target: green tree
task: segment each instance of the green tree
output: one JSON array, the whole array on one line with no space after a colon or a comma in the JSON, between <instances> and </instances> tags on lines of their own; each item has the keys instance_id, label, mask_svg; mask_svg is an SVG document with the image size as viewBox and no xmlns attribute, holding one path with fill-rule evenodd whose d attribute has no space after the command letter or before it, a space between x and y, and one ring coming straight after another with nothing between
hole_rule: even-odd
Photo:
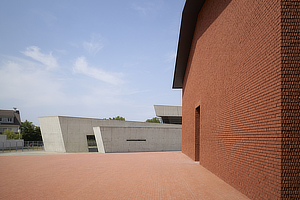
<instances>
[{"instance_id":1,"label":"green tree","mask_svg":"<svg viewBox=\"0 0 300 200\"><path fill-rule=\"evenodd\" d=\"M5 131L4 129L3 135L7 135L7 139L19 139L19 134L14 133L12 130L6 129Z\"/></svg>"},{"instance_id":2,"label":"green tree","mask_svg":"<svg viewBox=\"0 0 300 200\"><path fill-rule=\"evenodd\" d=\"M125 121L125 118L120 116L116 116L118 117L109 118L109 120L118 120Z\"/></svg>"},{"instance_id":3,"label":"green tree","mask_svg":"<svg viewBox=\"0 0 300 200\"><path fill-rule=\"evenodd\" d=\"M23 121L20 127L22 136L22 138L26 141L42 141L41 130L40 132L40 127L34 125L33 123L26 120L24 123Z\"/></svg>"},{"instance_id":4,"label":"green tree","mask_svg":"<svg viewBox=\"0 0 300 200\"><path fill-rule=\"evenodd\" d=\"M156 117L151 118L153 119L147 119L146 122L156 123L160 123L160 120Z\"/></svg>"}]
</instances>

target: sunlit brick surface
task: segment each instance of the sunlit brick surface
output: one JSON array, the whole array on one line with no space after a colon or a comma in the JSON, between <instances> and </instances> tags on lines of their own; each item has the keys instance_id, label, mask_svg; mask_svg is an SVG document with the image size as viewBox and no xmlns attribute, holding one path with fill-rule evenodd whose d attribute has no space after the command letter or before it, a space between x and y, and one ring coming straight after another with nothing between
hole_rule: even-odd
<instances>
[{"instance_id":1,"label":"sunlit brick surface","mask_svg":"<svg viewBox=\"0 0 300 200\"><path fill-rule=\"evenodd\" d=\"M300 199L300 125L300 58L299 54L300 46L300 0L257 0L253 1L243 0L207 0L204 4L199 14L187 65L183 86L183 107L182 152L194 159L198 152L195 148L198 139L200 136L200 164L237 189L252 199ZM200 104L200 131L196 130L195 110Z\"/></svg>"},{"instance_id":2,"label":"sunlit brick surface","mask_svg":"<svg viewBox=\"0 0 300 200\"><path fill-rule=\"evenodd\" d=\"M216 200L220 199L237 200L249 199L242 194L180 152L156 152L154 153L130 153L100 154L96 153L86 154L37 155L17 156L0 156L0 199L191 199Z\"/></svg>"},{"instance_id":3,"label":"sunlit brick surface","mask_svg":"<svg viewBox=\"0 0 300 200\"><path fill-rule=\"evenodd\" d=\"M200 163L205 167L225 181L252 199L280 199L281 195L281 92L281 5L279 0L259 0L255 1L239 0L211 0L205 2L203 7L198 16L198 22L196 27L183 87L183 112L182 151L192 158L194 157L194 116L195 108L200 105Z\"/></svg>"}]
</instances>

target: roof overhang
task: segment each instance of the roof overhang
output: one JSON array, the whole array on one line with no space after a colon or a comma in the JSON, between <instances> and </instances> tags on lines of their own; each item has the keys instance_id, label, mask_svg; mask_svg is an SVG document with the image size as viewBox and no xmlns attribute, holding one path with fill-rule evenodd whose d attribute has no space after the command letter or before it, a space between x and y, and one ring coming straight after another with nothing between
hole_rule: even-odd
<instances>
[{"instance_id":1,"label":"roof overhang","mask_svg":"<svg viewBox=\"0 0 300 200\"><path fill-rule=\"evenodd\" d=\"M194 33L197 22L198 15L205 1L206 0L186 0L186 1L182 14L181 26L180 31L178 44L176 61L173 82L173 89L181 89L183 84L183 81L187 64L189 56Z\"/></svg>"},{"instance_id":2,"label":"roof overhang","mask_svg":"<svg viewBox=\"0 0 300 200\"><path fill-rule=\"evenodd\" d=\"M176 106L158 105L154 105L154 107L156 115L157 116L161 118L164 124L182 124L182 106Z\"/></svg>"},{"instance_id":3,"label":"roof overhang","mask_svg":"<svg viewBox=\"0 0 300 200\"><path fill-rule=\"evenodd\" d=\"M154 105L154 109L155 109L156 116L161 117L167 116L180 117L182 116L182 106L175 106L159 105Z\"/></svg>"}]
</instances>

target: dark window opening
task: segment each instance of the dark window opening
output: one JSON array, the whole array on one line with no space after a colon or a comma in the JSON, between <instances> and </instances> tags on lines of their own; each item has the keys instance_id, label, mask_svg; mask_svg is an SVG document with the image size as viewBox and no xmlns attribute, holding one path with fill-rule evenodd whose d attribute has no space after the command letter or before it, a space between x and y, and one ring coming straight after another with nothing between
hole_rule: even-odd
<instances>
[{"instance_id":1,"label":"dark window opening","mask_svg":"<svg viewBox=\"0 0 300 200\"><path fill-rule=\"evenodd\" d=\"M195 161L200 161L200 106L198 106L195 111Z\"/></svg>"},{"instance_id":2,"label":"dark window opening","mask_svg":"<svg viewBox=\"0 0 300 200\"><path fill-rule=\"evenodd\" d=\"M87 139L88 149L89 152L98 152L97 144L96 142L95 135L86 135Z\"/></svg>"},{"instance_id":3,"label":"dark window opening","mask_svg":"<svg viewBox=\"0 0 300 200\"><path fill-rule=\"evenodd\" d=\"M128 139L125 141L146 141L146 139Z\"/></svg>"}]
</instances>

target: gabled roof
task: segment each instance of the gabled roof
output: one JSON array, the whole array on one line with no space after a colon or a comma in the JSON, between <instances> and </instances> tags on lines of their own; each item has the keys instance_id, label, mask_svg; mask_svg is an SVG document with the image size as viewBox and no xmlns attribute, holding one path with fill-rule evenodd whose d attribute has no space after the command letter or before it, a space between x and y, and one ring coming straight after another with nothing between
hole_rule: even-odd
<instances>
[{"instance_id":1,"label":"gabled roof","mask_svg":"<svg viewBox=\"0 0 300 200\"><path fill-rule=\"evenodd\" d=\"M187 64L189 56L194 33L197 21L199 11L200 11L205 1L206 0L186 0L186 1L182 14L182 16L180 32L178 44L176 61L173 82L173 89L178 89L182 88L183 81Z\"/></svg>"},{"instance_id":2,"label":"gabled roof","mask_svg":"<svg viewBox=\"0 0 300 200\"><path fill-rule=\"evenodd\" d=\"M5 125L3 124L8 125L21 125L21 122L19 110L0 110L0 117L14 118L14 123L0 123L0 124Z\"/></svg>"}]
</instances>

